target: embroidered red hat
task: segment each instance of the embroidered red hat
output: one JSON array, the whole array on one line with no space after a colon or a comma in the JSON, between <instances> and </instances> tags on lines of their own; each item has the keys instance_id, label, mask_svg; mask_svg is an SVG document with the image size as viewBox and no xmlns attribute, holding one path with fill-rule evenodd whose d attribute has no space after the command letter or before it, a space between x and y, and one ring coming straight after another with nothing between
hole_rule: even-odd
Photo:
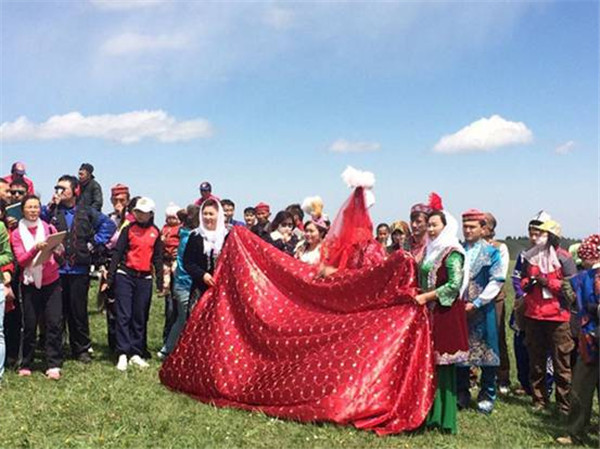
<instances>
[{"instance_id":1,"label":"embroidered red hat","mask_svg":"<svg viewBox=\"0 0 600 449\"><path fill-rule=\"evenodd\" d=\"M123 184L119 183L118 183L111 188L111 196L114 197L120 194L125 194L129 195L130 194L129 189L129 187Z\"/></svg>"},{"instance_id":2,"label":"embroidered red hat","mask_svg":"<svg viewBox=\"0 0 600 449\"><path fill-rule=\"evenodd\" d=\"M432 212L432 210L430 206L426 204L420 203L419 203L412 206L410 211L410 215L414 214L415 213L423 213L428 214Z\"/></svg>"},{"instance_id":3,"label":"embroidered red hat","mask_svg":"<svg viewBox=\"0 0 600 449\"><path fill-rule=\"evenodd\" d=\"M259 202L254 208L257 213L259 210L263 210L267 212L270 212L270 206L267 204L263 202Z\"/></svg>"},{"instance_id":4,"label":"embroidered red hat","mask_svg":"<svg viewBox=\"0 0 600 449\"><path fill-rule=\"evenodd\" d=\"M479 210L475 209L470 209L462 213L462 220L463 222L470 221L478 221L485 220L485 213Z\"/></svg>"},{"instance_id":5,"label":"embroidered red hat","mask_svg":"<svg viewBox=\"0 0 600 449\"><path fill-rule=\"evenodd\" d=\"M593 234L584 239L579 248L577 252L578 257L583 260L596 260L600 259L600 234Z\"/></svg>"}]
</instances>

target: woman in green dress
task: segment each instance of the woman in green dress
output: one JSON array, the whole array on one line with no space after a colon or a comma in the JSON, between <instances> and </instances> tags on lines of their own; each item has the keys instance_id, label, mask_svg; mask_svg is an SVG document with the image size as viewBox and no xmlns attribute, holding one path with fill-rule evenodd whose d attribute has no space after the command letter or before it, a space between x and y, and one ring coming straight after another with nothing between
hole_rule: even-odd
<instances>
[{"instance_id":1,"label":"woman in green dress","mask_svg":"<svg viewBox=\"0 0 600 449\"><path fill-rule=\"evenodd\" d=\"M419 268L419 283L423 293L416 296L417 303L428 306L431 313L432 327L436 367L437 387L435 399L425 424L431 427L439 427L442 431L457 434L457 401L455 364L467 360L469 347L465 305L461 297L466 285L468 269L465 265L466 260L464 250L458 239L458 222L446 211L442 211L440 199L438 208L428 215L428 230L429 240L423 261Z\"/></svg>"}]
</instances>

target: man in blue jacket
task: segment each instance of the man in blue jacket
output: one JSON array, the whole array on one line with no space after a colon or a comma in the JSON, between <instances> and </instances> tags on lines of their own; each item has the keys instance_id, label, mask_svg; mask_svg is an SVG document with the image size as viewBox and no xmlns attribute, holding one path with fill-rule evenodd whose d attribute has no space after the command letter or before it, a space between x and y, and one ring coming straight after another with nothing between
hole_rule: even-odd
<instances>
[{"instance_id":1,"label":"man in blue jacket","mask_svg":"<svg viewBox=\"0 0 600 449\"><path fill-rule=\"evenodd\" d=\"M55 226L58 232L67 231L63 244L65 251L60 270L63 305L63 313L68 326L70 347L73 357L84 363L92 362L89 352L91 345L87 308L90 277L89 272L93 254L101 252L117 228L107 216L90 207L77 204L79 192L79 182L73 175L63 175L59 179L55 188L55 193L51 205L44 209L43 219Z\"/></svg>"}]
</instances>

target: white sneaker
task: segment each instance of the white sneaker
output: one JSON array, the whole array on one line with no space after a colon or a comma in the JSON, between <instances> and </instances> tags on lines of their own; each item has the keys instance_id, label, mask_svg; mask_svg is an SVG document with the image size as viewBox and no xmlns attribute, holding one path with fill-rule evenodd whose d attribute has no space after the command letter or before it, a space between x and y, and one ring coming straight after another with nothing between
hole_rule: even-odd
<instances>
[{"instance_id":1,"label":"white sneaker","mask_svg":"<svg viewBox=\"0 0 600 449\"><path fill-rule=\"evenodd\" d=\"M134 365L136 365L142 368L146 368L150 365L143 359L138 355L135 355L130 358L129 363L129 364Z\"/></svg>"},{"instance_id":2,"label":"white sneaker","mask_svg":"<svg viewBox=\"0 0 600 449\"><path fill-rule=\"evenodd\" d=\"M119 356L118 362L116 366L117 370L122 371L126 371L127 369L127 356L124 354L123 354Z\"/></svg>"},{"instance_id":3,"label":"white sneaker","mask_svg":"<svg viewBox=\"0 0 600 449\"><path fill-rule=\"evenodd\" d=\"M161 350L162 351L157 352L157 358L162 361L166 359L167 355Z\"/></svg>"}]
</instances>

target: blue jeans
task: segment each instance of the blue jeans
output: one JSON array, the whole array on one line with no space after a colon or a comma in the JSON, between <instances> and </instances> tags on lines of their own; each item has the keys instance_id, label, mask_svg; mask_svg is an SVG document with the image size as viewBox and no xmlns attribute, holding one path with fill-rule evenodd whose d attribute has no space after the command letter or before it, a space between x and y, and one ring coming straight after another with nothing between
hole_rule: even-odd
<instances>
[{"instance_id":1,"label":"blue jeans","mask_svg":"<svg viewBox=\"0 0 600 449\"><path fill-rule=\"evenodd\" d=\"M498 367L494 366L482 366L481 369L480 390L477 399L478 402L485 400L489 400L495 403L496 397L496 375ZM457 392L459 397L464 396L470 396L469 390L470 382L469 376L470 376L470 367L457 367Z\"/></svg>"},{"instance_id":2,"label":"blue jeans","mask_svg":"<svg viewBox=\"0 0 600 449\"><path fill-rule=\"evenodd\" d=\"M175 285L173 289L173 298L176 302L177 316L175 321L172 326L164 346L161 350L162 353L166 355L170 354L173 350L186 323L188 315L187 313L190 294L189 289L183 289Z\"/></svg>"},{"instance_id":3,"label":"blue jeans","mask_svg":"<svg viewBox=\"0 0 600 449\"><path fill-rule=\"evenodd\" d=\"M0 380L2 379L4 372L4 368L6 352L3 322L4 324L5 301L4 288L0 284Z\"/></svg>"}]
</instances>

